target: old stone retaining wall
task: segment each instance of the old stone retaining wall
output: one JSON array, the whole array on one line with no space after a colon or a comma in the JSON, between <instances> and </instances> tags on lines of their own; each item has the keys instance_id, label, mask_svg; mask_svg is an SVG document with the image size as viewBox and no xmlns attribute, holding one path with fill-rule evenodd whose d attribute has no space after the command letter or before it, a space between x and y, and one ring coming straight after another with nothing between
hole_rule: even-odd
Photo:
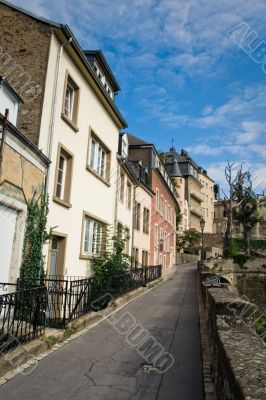
<instances>
[{"instance_id":1,"label":"old stone retaining wall","mask_svg":"<svg viewBox=\"0 0 266 400\"><path fill-rule=\"evenodd\" d=\"M208 325L208 340L211 354L212 366L212 372L214 381L216 400L266 400L266 385L265 381L266 371L266 346L250 327L250 322L242 312L243 308L248 305L240 299L238 293L232 293L224 288L209 289L201 284L201 292L205 317Z\"/></svg>"},{"instance_id":2,"label":"old stone retaining wall","mask_svg":"<svg viewBox=\"0 0 266 400\"><path fill-rule=\"evenodd\" d=\"M177 253L176 258L176 264L178 265L188 263L197 263L199 259L199 257L197 255L181 253Z\"/></svg>"}]
</instances>

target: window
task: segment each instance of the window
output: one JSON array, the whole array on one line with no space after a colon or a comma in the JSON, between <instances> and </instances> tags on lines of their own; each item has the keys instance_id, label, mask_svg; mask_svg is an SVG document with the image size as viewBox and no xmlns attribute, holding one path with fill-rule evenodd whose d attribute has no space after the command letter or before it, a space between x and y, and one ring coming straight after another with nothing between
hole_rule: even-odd
<instances>
[{"instance_id":1,"label":"window","mask_svg":"<svg viewBox=\"0 0 266 400\"><path fill-rule=\"evenodd\" d=\"M159 238L158 237L158 224L155 224L155 228L154 235L155 235L154 240L154 247L156 248L158 245Z\"/></svg>"},{"instance_id":2,"label":"window","mask_svg":"<svg viewBox=\"0 0 266 400\"><path fill-rule=\"evenodd\" d=\"M169 204L168 209L168 222L171 223L171 209Z\"/></svg>"},{"instance_id":3,"label":"window","mask_svg":"<svg viewBox=\"0 0 266 400\"><path fill-rule=\"evenodd\" d=\"M73 155L60 144L59 145L58 150L56 170L55 181L54 196L53 200L59 202L63 205L70 207L70 194L72 175L73 159Z\"/></svg>"},{"instance_id":4,"label":"window","mask_svg":"<svg viewBox=\"0 0 266 400\"><path fill-rule=\"evenodd\" d=\"M125 179L125 175L123 171L120 171L120 190L119 197L121 202L125 201L124 200L124 193Z\"/></svg>"},{"instance_id":5,"label":"window","mask_svg":"<svg viewBox=\"0 0 266 400\"><path fill-rule=\"evenodd\" d=\"M63 200L64 199L65 183L66 177L67 157L62 153L61 153L59 158L59 162L57 178L56 193L56 197L57 197Z\"/></svg>"},{"instance_id":6,"label":"window","mask_svg":"<svg viewBox=\"0 0 266 400\"><path fill-rule=\"evenodd\" d=\"M97 176L107 181L109 180L110 160L110 152L94 134L92 134L89 144L88 155L88 160L87 165L90 170L97 174Z\"/></svg>"},{"instance_id":7,"label":"window","mask_svg":"<svg viewBox=\"0 0 266 400\"><path fill-rule=\"evenodd\" d=\"M165 206L164 215L166 220L168 220L168 216L167 213L168 209L167 205L167 201L165 199Z\"/></svg>"},{"instance_id":8,"label":"window","mask_svg":"<svg viewBox=\"0 0 266 400\"><path fill-rule=\"evenodd\" d=\"M66 116L70 119L72 120L73 116L74 95L75 93L74 89L70 83L67 83L67 85L65 99L64 111Z\"/></svg>"},{"instance_id":9,"label":"window","mask_svg":"<svg viewBox=\"0 0 266 400\"><path fill-rule=\"evenodd\" d=\"M164 198L162 194L161 197L160 211L163 216L164 213Z\"/></svg>"},{"instance_id":10,"label":"window","mask_svg":"<svg viewBox=\"0 0 266 400\"><path fill-rule=\"evenodd\" d=\"M79 97L79 88L67 72L65 81L65 85L63 102L62 117L71 127L73 129L77 132L78 131L77 124L78 107Z\"/></svg>"},{"instance_id":11,"label":"window","mask_svg":"<svg viewBox=\"0 0 266 400\"><path fill-rule=\"evenodd\" d=\"M103 242L104 224L96 220L85 214L84 219L83 226L82 255L91 256L99 255L102 247L103 246Z\"/></svg>"},{"instance_id":12,"label":"window","mask_svg":"<svg viewBox=\"0 0 266 400\"><path fill-rule=\"evenodd\" d=\"M144 207L143 216L143 232L147 234L149 234L149 227L150 213L149 209L145 208Z\"/></svg>"},{"instance_id":13,"label":"window","mask_svg":"<svg viewBox=\"0 0 266 400\"><path fill-rule=\"evenodd\" d=\"M156 190L156 210L159 211L159 191L157 187Z\"/></svg>"},{"instance_id":14,"label":"window","mask_svg":"<svg viewBox=\"0 0 266 400\"><path fill-rule=\"evenodd\" d=\"M128 209L131 209L131 202L132 190L132 186L129 181L127 181L126 194L126 204Z\"/></svg>"},{"instance_id":15,"label":"window","mask_svg":"<svg viewBox=\"0 0 266 400\"><path fill-rule=\"evenodd\" d=\"M135 202L134 215L134 226L136 230L140 230L140 222L141 208L141 204L137 202Z\"/></svg>"}]
</instances>

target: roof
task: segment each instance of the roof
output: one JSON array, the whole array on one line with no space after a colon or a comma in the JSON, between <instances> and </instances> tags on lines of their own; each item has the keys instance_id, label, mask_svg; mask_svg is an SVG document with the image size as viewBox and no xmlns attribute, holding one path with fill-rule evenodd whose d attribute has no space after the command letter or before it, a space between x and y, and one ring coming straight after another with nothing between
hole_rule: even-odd
<instances>
[{"instance_id":1,"label":"roof","mask_svg":"<svg viewBox=\"0 0 266 400\"><path fill-rule=\"evenodd\" d=\"M128 134L128 141L129 145L153 145L134 135Z\"/></svg>"},{"instance_id":2,"label":"roof","mask_svg":"<svg viewBox=\"0 0 266 400\"><path fill-rule=\"evenodd\" d=\"M174 162L165 162L165 167L168 173L170 173L171 176L176 177L182 177L182 174L177 160L172 161Z\"/></svg>"},{"instance_id":3,"label":"roof","mask_svg":"<svg viewBox=\"0 0 266 400\"><path fill-rule=\"evenodd\" d=\"M114 102L109 96L102 86L101 82L97 78L96 80L95 74L92 67L86 57L83 51L74 35L68 25L59 23L45 18L37 15L21 7L15 5L5 0L0 0L0 4L3 4L28 16L40 22L42 22L50 26L63 32L66 38L68 39L72 38L71 44L74 48L80 59L88 71L91 76L93 77L94 81L98 87L120 122L123 128L127 128L127 123L118 108Z\"/></svg>"},{"instance_id":4,"label":"roof","mask_svg":"<svg viewBox=\"0 0 266 400\"><path fill-rule=\"evenodd\" d=\"M41 150L39 150L37 146L32 143L26 136L11 123L8 120L7 124L7 128L9 132L10 132L16 137L20 140L20 142L33 151L46 165L48 167L51 162L44 154ZM4 124L4 117L0 112L0 124Z\"/></svg>"},{"instance_id":5,"label":"roof","mask_svg":"<svg viewBox=\"0 0 266 400\"><path fill-rule=\"evenodd\" d=\"M195 161L190 157L189 156L188 154L185 156L181 154L177 153L178 152L174 149L176 148L171 148L170 151L165 153L166 157L168 155L172 155L178 163L190 163L194 168L198 170L199 168L199 167Z\"/></svg>"},{"instance_id":6,"label":"roof","mask_svg":"<svg viewBox=\"0 0 266 400\"><path fill-rule=\"evenodd\" d=\"M108 77L112 85L115 92L117 92L121 90L121 89L109 65L101 49L97 50L84 50L84 52L85 56L89 58L90 57L95 58L98 62L100 66L104 69L104 72Z\"/></svg>"},{"instance_id":7,"label":"roof","mask_svg":"<svg viewBox=\"0 0 266 400\"><path fill-rule=\"evenodd\" d=\"M4 76L0 76L0 85L2 85L6 87L17 100L18 102L23 103L23 100L22 99L18 94L13 88L8 81Z\"/></svg>"}]
</instances>

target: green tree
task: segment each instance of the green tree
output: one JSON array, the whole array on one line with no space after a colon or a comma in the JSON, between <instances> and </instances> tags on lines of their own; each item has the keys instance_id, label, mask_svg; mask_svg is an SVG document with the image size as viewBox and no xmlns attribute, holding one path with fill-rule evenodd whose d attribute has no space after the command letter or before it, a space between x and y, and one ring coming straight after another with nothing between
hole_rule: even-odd
<instances>
[{"instance_id":1,"label":"green tree","mask_svg":"<svg viewBox=\"0 0 266 400\"><path fill-rule=\"evenodd\" d=\"M100 255L100 256L94 258L92 262L93 282L93 294L94 300L99 298L108 294L115 295L118 291L122 291L131 284L130 279L130 274L126 274L130 270L132 258L125 253L126 233L125 229L120 223L114 236L112 233L112 228L107 226L106 237L106 244ZM105 304L101 306L107 305Z\"/></svg>"},{"instance_id":2,"label":"green tree","mask_svg":"<svg viewBox=\"0 0 266 400\"><path fill-rule=\"evenodd\" d=\"M194 246L197 244L199 239L200 235L198 232L191 230L187 230L180 234L177 233L176 238L176 247L178 252L180 252L182 250L192 251Z\"/></svg>"},{"instance_id":3,"label":"green tree","mask_svg":"<svg viewBox=\"0 0 266 400\"><path fill-rule=\"evenodd\" d=\"M234 185L234 191L237 203L237 207L233 208L233 219L243 226L243 230L245 255L249 257L251 253L251 241L250 243L252 229L256 226L256 224L262 220L259 214L258 209L258 204L257 197L253 189L252 179L250 171L243 172L241 168L237 175L237 179Z\"/></svg>"}]
</instances>

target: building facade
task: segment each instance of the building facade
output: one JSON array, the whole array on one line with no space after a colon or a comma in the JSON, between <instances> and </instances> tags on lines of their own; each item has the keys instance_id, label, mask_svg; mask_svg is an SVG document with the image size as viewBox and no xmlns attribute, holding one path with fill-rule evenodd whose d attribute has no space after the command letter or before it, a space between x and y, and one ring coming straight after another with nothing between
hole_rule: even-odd
<instances>
[{"instance_id":1,"label":"building facade","mask_svg":"<svg viewBox=\"0 0 266 400\"><path fill-rule=\"evenodd\" d=\"M205 227L204 229L205 233L213 233L214 210L214 181L208 176L207 171L201 168L199 168L199 179L202 185L201 191L202 193L203 200L201 204L203 215L203 217L205 221Z\"/></svg>"},{"instance_id":2,"label":"building facade","mask_svg":"<svg viewBox=\"0 0 266 400\"><path fill-rule=\"evenodd\" d=\"M27 216L27 204L32 198L40 193L45 182L48 168L50 163L47 157L16 128L17 113L20 106L21 100L9 84L6 79L0 77L0 169L0 251L1 257L0 282L8 282L15 283L19 274L22 258L22 253L26 220ZM6 109L10 109L10 120L14 123L8 122L8 114L6 114L6 119L3 115Z\"/></svg>"},{"instance_id":3,"label":"building facade","mask_svg":"<svg viewBox=\"0 0 266 400\"><path fill-rule=\"evenodd\" d=\"M101 51L82 50L68 26L41 18L1 0L0 5L0 16L4 26L8 26L9 35L16 35L16 41L8 36L5 29L1 29L1 40L3 44L2 62L7 54L6 61L1 63L0 72L9 74L24 102L18 115L18 126L25 127L25 133L43 152L52 161L47 184L50 201L49 208L48 227L53 228L53 240L44 248L48 274L86 276L91 273L91 259L100 252L106 233L106 226L114 225L115 213L117 162L117 152L120 128L126 128L126 123L115 103L115 96L120 88L110 68ZM15 61L23 70L20 74L12 73L12 65ZM25 76L30 78L25 87Z\"/></svg>"},{"instance_id":4,"label":"building facade","mask_svg":"<svg viewBox=\"0 0 266 400\"><path fill-rule=\"evenodd\" d=\"M201 231L200 224L201 217L205 219L205 231L212 234L213 227L214 205L213 180L207 175L207 171L203 170L188 154L185 150L182 150L180 155L173 146L169 152L164 153L164 162L166 170L176 182L178 195L181 203L182 222L181 229L183 231L189 229L199 232Z\"/></svg>"},{"instance_id":5,"label":"building facade","mask_svg":"<svg viewBox=\"0 0 266 400\"><path fill-rule=\"evenodd\" d=\"M176 213L180 210L177 198L175 187L170 178L153 144L150 144L132 135L128 135L129 141L129 156L130 160L141 161L141 165L146 172L149 185L155 194L152 198L151 205L151 224L150 247L150 265L161 264L164 272L169 271L175 263L176 251Z\"/></svg>"}]
</instances>

